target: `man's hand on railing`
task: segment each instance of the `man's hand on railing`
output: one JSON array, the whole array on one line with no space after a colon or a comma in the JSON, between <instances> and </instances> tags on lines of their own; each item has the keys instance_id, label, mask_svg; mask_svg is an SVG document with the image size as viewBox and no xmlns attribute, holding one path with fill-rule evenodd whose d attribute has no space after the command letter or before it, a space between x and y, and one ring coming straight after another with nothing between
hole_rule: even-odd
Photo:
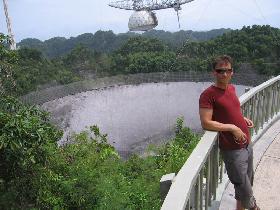
<instances>
[{"instance_id":1,"label":"man's hand on railing","mask_svg":"<svg viewBox=\"0 0 280 210\"><path fill-rule=\"evenodd\" d=\"M253 122L251 122L253 121L247 118L245 116L244 119L248 127L249 128L253 128L254 126Z\"/></svg>"}]
</instances>

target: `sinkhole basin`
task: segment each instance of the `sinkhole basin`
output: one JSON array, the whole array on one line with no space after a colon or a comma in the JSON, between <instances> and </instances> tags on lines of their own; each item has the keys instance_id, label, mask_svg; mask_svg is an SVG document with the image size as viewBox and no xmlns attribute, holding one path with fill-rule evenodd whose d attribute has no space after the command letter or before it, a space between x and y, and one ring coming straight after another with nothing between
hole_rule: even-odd
<instances>
[{"instance_id":1,"label":"sinkhole basin","mask_svg":"<svg viewBox=\"0 0 280 210\"><path fill-rule=\"evenodd\" d=\"M148 83L137 85L130 85L116 86L94 90L68 96L44 103L41 108L51 113L51 120L63 130L64 134L59 143L62 144L66 142L70 135L81 131L88 130L90 125L97 125L103 134L108 134L108 142L115 147L122 157L126 157L132 153L144 154L146 149L149 144L159 145L164 143L174 136L176 121L179 117L183 117L185 125L190 128L195 132L201 133L202 129L200 123L198 111L198 103L199 97L202 91L212 84L209 82L168 82L166 83ZM243 94L248 86L236 85L236 91L239 96Z\"/></svg>"}]
</instances>

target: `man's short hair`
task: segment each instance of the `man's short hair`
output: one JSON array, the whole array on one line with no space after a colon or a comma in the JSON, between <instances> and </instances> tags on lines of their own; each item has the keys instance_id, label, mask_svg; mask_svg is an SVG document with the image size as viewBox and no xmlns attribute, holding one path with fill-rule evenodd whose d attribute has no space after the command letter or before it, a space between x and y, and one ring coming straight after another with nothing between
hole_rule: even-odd
<instances>
[{"instance_id":1,"label":"man's short hair","mask_svg":"<svg viewBox=\"0 0 280 210\"><path fill-rule=\"evenodd\" d=\"M232 67L233 63L233 60L230 56L226 55L222 55L220 56L219 56L213 59L212 64L212 69L216 69L215 68L218 63L230 63Z\"/></svg>"}]
</instances>

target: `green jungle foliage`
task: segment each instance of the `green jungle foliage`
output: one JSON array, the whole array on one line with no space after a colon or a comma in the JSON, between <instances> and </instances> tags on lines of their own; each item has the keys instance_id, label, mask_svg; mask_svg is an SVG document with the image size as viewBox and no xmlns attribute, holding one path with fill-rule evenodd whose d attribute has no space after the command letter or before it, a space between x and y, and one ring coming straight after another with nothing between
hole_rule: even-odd
<instances>
[{"instance_id":1,"label":"green jungle foliage","mask_svg":"<svg viewBox=\"0 0 280 210\"><path fill-rule=\"evenodd\" d=\"M39 42L35 40L31 40L29 45L21 45L34 47L37 49L22 47L18 50L13 52L13 69L7 59L1 60L1 65L6 67L2 69L10 69L11 77L7 71L5 79L2 78L2 83L7 83L12 84L10 80L13 78L17 88L12 92L17 95L22 95L35 90L46 88L51 86L67 84L76 81L120 74L127 74L157 72L186 71L205 72L211 70L209 65L211 60L217 55L224 54L229 54L235 59L235 70L239 72L239 64L247 64L249 73L268 75L278 75L280 72L280 30L269 26L256 26L249 27L244 27L240 30L232 30L217 37L219 31L212 31L213 35L215 38L205 41L196 41L186 38L184 44L177 48L174 40L171 46L158 38L149 38L157 36L162 37L169 32L153 31L146 32L146 36L137 36L133 33L119 35L115 35L111 32L96 32L94 35L90 34L84 34L78 37L84 41L78 42L69 42L75 38L68 39L62 38L44 41L58 51L62 45L61 42L65 42L69 53L57 53L57 55L63 55L52 59L45 57L44 45L40 44L42 48L40 52L37 46ZM178 39L183 39L185 33L181 32L172 33ZM3 40L0 48L2 56L5 54L6 46ZM116 44L115 39L123 40ZM189 32L188 36L195 35Z\"/></svg>"},{"instance_id":2,"label":"green jungle foliage","mask_svg":"<svg viewBox=\"0 0 280 210\"><path fill-rule=\"evenodd\" d=\"M16 95L22 95L28 92L39 89L61 84L65 84L76 81L80 80L79 75L67 68L67 67L56 61L51 61L44 57L43 57L41 52L37 50L33 49L24 48L20 48L17 52L18 58L18 64L14 68L14 72L16 80Z\"/></svg>"},{"instance_id":3,"label":"green jungle foliage","mask_svg":"<svg viewBox=\"0 0 280 210\"><path fill-rule=\"evenodd\" d=\"M207 41L188 41L179 49L170 48L165 42L158 39L126 35L118 37L119 42L107 41L116 38L113 33L104 34L100 32L94 35L99 42L91 40L91 34L81 35L84 43L64 45L70 40L63 38L55 38L46 42L52 48L46 48L45 44L32 40L33 47L38 44L42 47L42 51L23 47L16 51L11 51L7 49L9 38L4 35L0 34L0 164L0 209L159 209L161 204L159 192L159 181L162 175L179 170L199 141L199 137L183 126L183 120L178 118L176 136L169 143L153 151L157 155L141 158L135 155L125 161L120 158L114 148L107 143L107 136L100 133L97 126L92 126L89 130L73 136L70 144L58 146L56 142L60 139L62 133L49 123L47 114L34 107L24 106L8 95L20 95L36 89L58 84L65 84L83 79L87 73L99 76L145 72L170 71L209 71L209 62L216 54L229 54L239 63L248 63L254 66L259 73L271 75L279 74L280 41L280 33L278 29L267 26L254 26L232 31ZM47 58L45 54L59 56L53 59Z\"/></svg>"},{"instance_id":4,"label":"green jungle foliage","mask_svg":"<svg viewBox=\"0 0 280 210\"><path fill-rule=\"evenodd\" d=\"M183 63L188 62L194 62L196 65L196 70L204 70L208 68L206 66L208 61L217 55L226 54L232 56L237 63L250 63L260 74L273 75L278 75L280 72L280 29L274 28L267 25L265 26L259 26L255 25L251 27L244 27L240 30L235 30L211 40L204 42L189 42L184 45L184 47L179 50L181 52L181 56L178 61L182 60ZM199 63L202 63L203 68L199 68ZM183 70L184 64L181 69Z\"/></svg>"},{"instance_id":5,"label":"green jungle foliage","mask_svg":"<svg viewBox=\"0 0 280 210\"><path fill-rule=\"evenodd\" d=\"M157 72L161 72L168 71L174 62L177 55L172 51L161 41L157 39L145 38L140 37L136 37L130 39L122 46L112 55L112 68L116 73L116 74L120 73L127 74L140 73Z\"/></svg>"},{"instance_id":6,"label":"green jungle foliage","mask_svg":"<svg viewBox=\"0 0 280 210\"><path fill-rule=\"evenodd\" d=\"M68 69L75 74L79 75L83 75L85 72L92 75L100 77L102 76L106 76L108 74L105 72L110 72L111 70L111 60L109 56L107 54L101 53L96 52L85 46L81 45L77 45L70 53L57 60L59 62Z\"/></svg>"},{"instance_id":7,"label":"green jungle foliage","mask_svg":"<svg viewBox=\"0 0 280 210\"><path fill-rule=\"evenodd\" d=\"M205 41L223 34L230 31L230 29L216 29L208 31L203 32L189 31L184 31L182 30L174 33L161 30L153 30L146 32L141 35L133 32L122 33L117 35L110 31L97 31L95 34L89 33L82 34L76 37L72 37L68 39L61 37L55 37L45 41L41 41L37 39L32 38L28 38L23 40L18 44L20 47L36 49L40 51L49 58L54 58L68 54L72 50L78 45L82 45L87 47L92 50L101 53L108 53L112 52L116 50L121 46L130 38L135 37L139 37L156 38L163 41L171 47L175 48L179 47L188 39L199 41Z\"/></svg>"},{"instance_id":8,"label":"green jungle foliage","mask_svg":"<svg viewBox=\"0 0 280 210\"><path fill-rule=\"evenodd\" d=\"M269 26L255 26L249 27L244 27L240 30L236 30L229 32L210 40L201 42L190 41L186 41L183 46L176 51L176 52L169 48L167 46L164 42L158 40L139 37L129 39L126 43L112 54L112 71L116 71L118 73L127 73L177 71L207 71L211 70L209 65L215 56L223 54L227 54L233 57L235 62L235 68L238 72L238 65L242 63L247 63L255 69L255 73L269 75L278 75L280 72L280 63L279 59L280 55L280 30Z\"/></svg>"},{"instance_id":9,"label":"green jungle foliage","mask_svg":"<svg viewBox=\"0 0 280 210\"><path fill-rule=\"evenodd\" d=\"M93 78L123 74L175 71L201 71L205 72L210 70L209 64L213 57L220 54L230 54L234 59L236 64L234 69L238 71L239 64L246 63L256 74L277 75L280 73L280 64L279 60L280 54L280 30L269 26L255 26L249 27L244 27L240 30L230 30L220 36L217 36L221 31L211 31L213 39L203 41L195 41L187 37L194 36L195 32L190 32L186 33L182 31L174 33L167 43L167 37L171 36L168 32L157 31L153 30L145 33L147 35L139 36L133 33L117 35L110 31L106 32L99 31L94 34L83 34L76 38L64 39L66 38L53 38L42 43L37 47L40 42L35 40L23 40L24 46L35 47L43 52L28 48L22 48L18 50L19 58L19 64L15 71L18 84L17 94L23 94L38 89L60 84L66 84L71 82L89 78ZM51 60L42 55L46 53L44 45L46 44L57 50L61 49L60 46L66 46L61 50L69 53L56 52L56 56L64 55ZM176 40L185 40L184 44L177 48Z\"/></svg>"},{"instance_id":10,"label":"green jungle foliage","mask_svg":"<svg viewBox=\"0 0 280 210\"><path fill-rule=\"evenodd\" d=\"M61 132L48 123L48 114L34 107L24 106L13 98L4 96L0 100L0 203L0 209L129 209L160 209L161 203L159 188L159 181L162 175L172 172L178 172L198 142L199 137L183 126L183 119L178 119L175 138L165 145L153 151L158 155L144 158L134 155L125 161L121 159L114 148L107 143L107 135L101 134L97 126L91 126L89 131L85 131L75 135L71 139L71 144L57 146L56 142L61 136Z\"/></svg>"},{"instance_id":11,"label":"green jungle foliage","mask_svg":"<svg viewBox=\"0 0 280 210\"><path fill-rule=\"evenodd\" d=\"M22 95L34 90L40 89L51 85L66 84L72 82L80 80L80 76L70 69L63 65L58 61L54 60L52 61L44 57L40 51L34 49L22 48L12 51L8 49L9 41L9 37L2 34L0 34L0 78L0 94L17 95Z\"/></svg>"},{"instance_id":12,"label":"green jungle foliage","mask_svg":"<svg viewBox=\"0 0 280 210\"><path fill-rule=\"evenodd\" d=\"M15 63L16 64L18 60L17 54L15 51L11 51L7 49L7 45L8 46L10 41L8 36L4 36L6 35L0 33L0 95L9 93L13 91L14 91L15 85L15 81L13 69Z\"/></svg>"},{"instance_id":13,"label":"green jungle foliage","mask_svg":"<svg viewBox=\"0 0 280 210\"><path fill-rule=\"evenodd\" d=\"M154 155L144 158L134 155L125 161L120 158L115 148L107 143L107 135L101 134L97 126L91 126L89 131L85 131L72 136L68 144L58 146L57 141L62 137L62 132L49 123L49 114L33 106L24 105L11 96L9 96L18 83L14 86L14 76L19 73L13 70L20 67L19 63L26 66L33 65L41 65L41 62L47 62L37 50L23 49L16 51L10 51L5 47L10 38L3 35L1 39L3 44L0 53L2 60L6 65L1 65L1 71L9 74L1 74L1 87L0 110L0 209L109 209L160 209L161 203L159 188L159 181L162 175L172 172L178 172L199 141L199 137L183 126L183 119L178 119L175 138L165 145L153 150ZM91 54L87 49L79 48L85 55L80 57L74 52L64 61L70 63L76 59L80 60L87 59ZM7 75L12 78L11 82L3 83ZM24 62L32 62L28 65Z\"/></svg>"}]
</instances>

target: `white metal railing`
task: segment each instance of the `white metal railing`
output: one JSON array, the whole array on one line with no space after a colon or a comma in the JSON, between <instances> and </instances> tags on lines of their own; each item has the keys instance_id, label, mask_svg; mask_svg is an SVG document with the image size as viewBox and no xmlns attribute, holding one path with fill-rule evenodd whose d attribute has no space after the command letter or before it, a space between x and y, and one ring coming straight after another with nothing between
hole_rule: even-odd
<instances>
[{"instance_id":1,"label":"white metal railing","mask_svg":"<svg viewBox=\"0 0 280 210\"><path fill-rule=\"evenodd\" d=\"M224 187L228 180L225 175L225 172L223 164L219 155L217 136L216 132L206 131L198 144L190 156L176 176L163 203L161 210L170 210L197 209L195 210L209 209L215 202L220 201L221 196L217 194L218 189L224 191ZM239 98L244 116L252 119L256 126L251 131L252 141L257 140L269 126L274 119L279 116L280 110L280 75L279 75L256 87L244 94Z\"/></svg>"}]
</instances>

